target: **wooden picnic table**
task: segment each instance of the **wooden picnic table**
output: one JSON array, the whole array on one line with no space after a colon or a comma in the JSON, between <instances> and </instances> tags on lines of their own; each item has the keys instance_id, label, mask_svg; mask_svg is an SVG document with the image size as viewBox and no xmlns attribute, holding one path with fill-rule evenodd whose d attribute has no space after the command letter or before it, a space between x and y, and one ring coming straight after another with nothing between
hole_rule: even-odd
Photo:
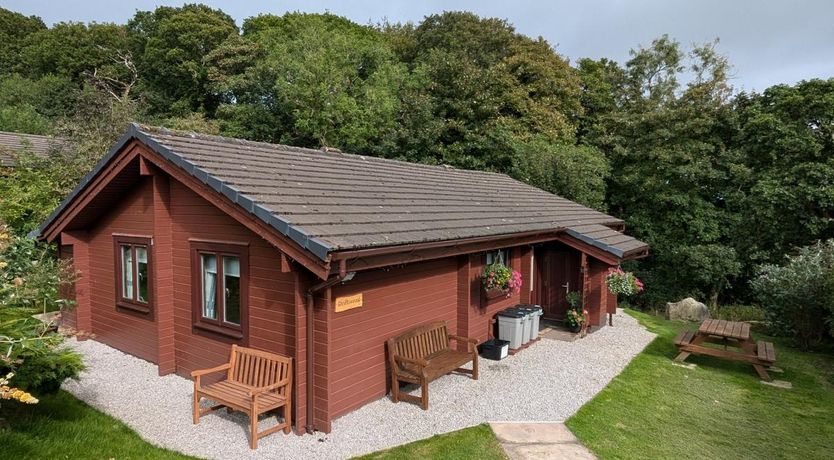
<instances>
[{"instance_id":1,"label":"wooden picnic table","mask_svg":"<svg viewBox=\"0 0 834 460\"><path fill-rule=\"evenodd\" d=\"M712 356L732 360L750 363L762 379L766 381L772 380L766 369L775 363L775 350L772 343L753 340L750 334L750 325L746 323L713 319L707 319L702 323L697 331L682 331L675 339L675 345L680 350L675 362L684 362L691 354ZM723 349L714 347L706 346L707 343L723 345Z\"/></svg>"}]
</instances>

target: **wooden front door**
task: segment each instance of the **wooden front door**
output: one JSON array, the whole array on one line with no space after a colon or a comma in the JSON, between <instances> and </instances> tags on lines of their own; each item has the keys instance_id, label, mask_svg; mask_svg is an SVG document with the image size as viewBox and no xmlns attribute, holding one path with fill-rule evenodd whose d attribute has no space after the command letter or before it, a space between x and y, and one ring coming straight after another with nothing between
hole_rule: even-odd
<instances>
[{"instance_id":1,"label":"wooden front door","mask_svg":"<svg viewBox=\"0 0 834 460\"><path fill-rule=\"evenodd\" d=\"M535 286L536 302L542 306L545 318L549 319L560 320L564 319L568 306L566 298L567 292L582 290L581 262L581 253L577 251L560 244L537 247L535 254Z\"/></svg>"}]
</instances>

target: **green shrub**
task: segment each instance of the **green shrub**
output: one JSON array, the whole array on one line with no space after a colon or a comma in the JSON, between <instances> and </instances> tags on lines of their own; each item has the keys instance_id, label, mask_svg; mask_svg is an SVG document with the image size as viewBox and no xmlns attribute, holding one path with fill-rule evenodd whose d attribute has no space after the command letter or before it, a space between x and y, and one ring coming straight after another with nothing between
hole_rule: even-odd
<instances>
[{"instance_id":1,"label":"green shrub","mask_svg":"<svg viewBox=\"0 0 834 460\"><path fill-rule=\"evenodd\" d=\"M70 378L75 379L84 368L81 358L77 353L65 348L55 348L46 353L25 351L17 356L21 363L13 367L0 365L0 374L5 374L13 369L15 373L15 380L22 389L36 395L53 394L59 390L62 382Z\"/></svg>"},{"instance_id":2,"label":"green shrub","mask_svg":"<svg viewBox=\"0 0 834 460\"><path fill-rule=\"evenodd\" d=\"M73 280L74 273L68 263L56 259L51 248L29 239L10 236L0 228L0 371L4 375L14 371L16 386L34 393L57 391L63 381L68 378L75 378L83 368L80 357L72 351L61 347L64 337L31 315L59 309L68 303L60 298L61 286Z\"/></svg>"},{"instance_id":3,"label":"green shrub","mask_svg":"<svg viewBox=\"0 0 834 460\"><path fill-rule=\"evenodd\" d=\"M765 320L765 311L760 307L752 305L736 304L730 304L711 309L710 313L713 318L721 319L731 321L760 322Z\"/></svg>"},{"instance_id":4,"label":"green shrub","mask_svg":"<svg viewBox=\"0 0 834 460\"><path fill-rule=\"evenodd\" d=\"M759 267L757 277L751 281L751 286L764 308L768 325L774 333L793 336L801 347L805 348L818 343L824 338L834 314L834 239L798 249L797 255L788 257L784 265L765 264Z\"/></svg>"}]
</instances>

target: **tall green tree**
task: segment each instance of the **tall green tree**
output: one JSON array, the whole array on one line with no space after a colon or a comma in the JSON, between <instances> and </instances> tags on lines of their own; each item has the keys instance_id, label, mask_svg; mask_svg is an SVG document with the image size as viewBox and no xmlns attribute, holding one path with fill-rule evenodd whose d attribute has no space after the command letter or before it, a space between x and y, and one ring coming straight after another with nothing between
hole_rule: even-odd
<instances>
[{"instance_id":1,"label":"tall green tree","mask_svg":"<svg viewBox=\"0 0 834 460\"><path fill-rule=\"evenodd\" d=\"M205 56L209 54L230 36L239 33L233 18L220 10L199 4L187 4L181 7L159 7L152 11L140 11L128 22L127 27L130 37L132 55L141 76L140 90L147 100L152 113L170 116L184 116L193 111L203 111L212 115L220 101L208 88L208 68L204 61Z\"/></svg>"},{"instance_id":2,"label":"tall green tree","mask_svg":"<svg viewBox=\"0 0 834 460\"><path fill-rule=\"evenodd\" d=\"M291 13L283 16L261 16L245 21L243 37L231 37L208 57L213 66L211 73L215 91L226 100L217 113L226 133L250 138L313 147L325 146L345 149L352 152L381 155L390 150L400 111L400 90L408 76L405 66L397 62L396 56L378 31L370 27L358 25L336 15Z\"/></svg>"},{"instance_id":3,"label":"tall green tree","mask_svg":"<svg viewBox=\"0 0 834 460\"><path fill-rule=\"evenodd\" d=\"M424 138L421 125L406 127L421 134L407 137L425 140L423 145L405 147L417 156L412 160L449 164L457 167L510 171L515 157L510 143L520 139L542 136L553 142L574 142L575 121L581 110L577 98L579 94L579 80L565 59L555 53L548 43L542 39L534 40L519 34L505 20L480 18L471 13L448 12L430 16L415 28L387 28L404 60L416 72L425 76L426 87L422 91L434 119L440 121L440 127L431 127L436 138ZM410 34L411 40L404 38Z\"/></svg>"},{"instance_id":4,"label":"tall green tree","mask_svg":"<svg viewBox=\"0 0 834 460\"><path fill-rule=\"evenodd\" d=\"M736 210L744 216L744 223L737 228L738 250L749 255L745 269L751 275L754 264L780 262L783 254L790 253L793 247L806 246L815 241L834 237L834 79L804 81L793 85L779 85L766 89L762 94L741 94L735 99L734 108L738 123L734 146L745 167L742 185L748 191L744 204ZM753 232L756 238L749 237Z\"/></svg>"},{"instance_id":5,"label":"tall green tree","mask_svg":"<svg viewBox=\"0 0 834 460\"><path fill-rule=\"evenodd\" d=\"M107 72L114 64L114 57L118 50L127 50L127 34L124 26L115 24L107 24L67 22L55 24L52 28L40 30L27 36L20 52L20 73L28 78L37 79L46 75L56 75L67 78L81 85L93 72Z\"/></svg>"},{"instance_id":6,"label":"tall green tree","mask_svg":"<svg viewBox=\"0 0 834 460\"><path fill-rule=\"evenodd\" d=\"M0 8L0 51L0 76L21 71L20 52L26 39L30 35L39 31L45 30L46 26L40 18L36 16L27 16L9 10L4 8Z\"/></svg>"},{"instance_id":7,"label":"tall green tree","mask_svg":"<svg viewBox=\"0 0 834 460\"><path fill-rule=\"evenodd\" d=\"M649 47L632 51L632 57L621 72L607 62L594 66L586 64L586 76L595 76L602 86L618 87L611 82L622 81L620 93L612 100L592 94L584 100L603 104L591 108L597 116L589 125L587 142L604 148L611 161L614 174L608 188L608 203L614 214L624 216L631 231L651 245L653 256L638 266L649 288L644 298L649 302L659 303L690 294L714 302L729 288L739 272L741 264L730 234L738 216L730 210L737 198L733 191L737 161L727 144L732 135L732 111L728 102L727 61L709 44L697 47L687 54L681 51L678 42L662 36ZM680 84L679 79L685 69L695 76L686 86Z\"/></svg>"}]
</instances>

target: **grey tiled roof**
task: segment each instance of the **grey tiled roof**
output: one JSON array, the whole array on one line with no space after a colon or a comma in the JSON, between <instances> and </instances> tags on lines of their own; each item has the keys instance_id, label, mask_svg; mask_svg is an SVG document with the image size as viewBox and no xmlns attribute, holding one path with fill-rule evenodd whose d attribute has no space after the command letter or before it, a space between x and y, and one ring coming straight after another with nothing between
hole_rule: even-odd
<instances>
[{"instance_id":1,"label":"grey tiled roof","mask_svg":"<svg viewBox=\"0 0 834 460\"><path fill-rule=\"evenodd\" d=\"M32 153L38 156L45 157L52 150L61 146L66 142L63 139L46 136L18 133L0 131L0 166L10 167L15 165L15 159L13 153L27 149Z\"/></svg>"},{"instance_id":2,"label":"grey tiled roof","mask_svg":"<svg viewBox=\"0 0 834 460\"><path fill-rule=\"evenodd\" d=\"M527 185L502 174L463 170L311 149L301 148L133 125L97 168L103 168L125 143L136 138L170 161L235 202L322 259L334 251L507 235L530 232L560 230L592 224L621 225L621 220ZM44 229L72 199L72 194L43 225ZM94 169L76 190L75 195L96 173Z\"/></svg>"}]
</instances>

